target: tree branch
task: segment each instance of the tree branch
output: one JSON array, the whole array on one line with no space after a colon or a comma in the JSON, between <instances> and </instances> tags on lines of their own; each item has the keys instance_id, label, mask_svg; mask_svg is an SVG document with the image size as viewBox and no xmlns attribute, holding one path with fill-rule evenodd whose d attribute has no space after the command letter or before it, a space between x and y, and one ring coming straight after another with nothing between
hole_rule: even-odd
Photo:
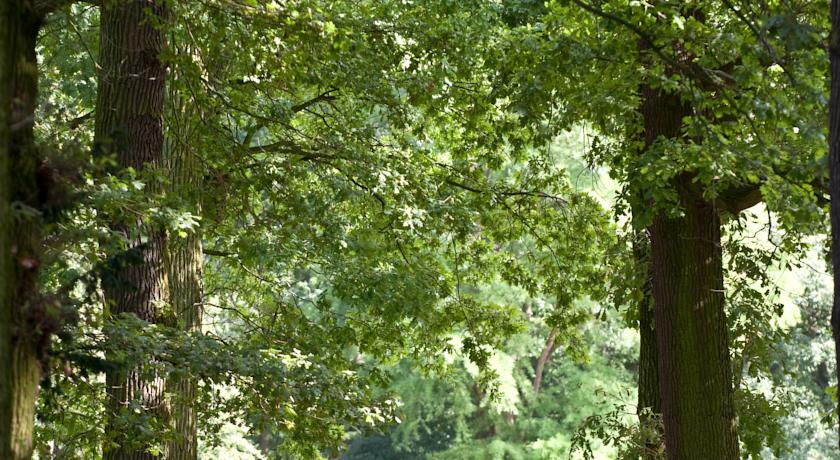
<instances>
[{"instance_id":1,"label":"tree branch","mask_svg":"<svg viewBox=\"0 0 840 460\"><path fill-rule=\"evenodd\" d=\"M714 202L717 206L733 215L735 215L758 204L763 201L763 196L760 189L760 184L746 186L728 189L720 194Z\"/></svg>"},{"instance_id":2,"label":"tree branch","mask_svg":"<svg viewBox=\"0 0 840 460\"><path fill-rule=\"evenodd\" d=\"M553 200L558 203L565 205L569 203L566 200L558 196L549 194L548 193L536 190L500 190L492 189L484 190L469 186L451 179L445 179L447 184L475 193L484 194L493 194L501 196L528 196Z\"/></svg>"},{"instance_id":3,"label":"tree branch","mask_svg":"<svg viewBox=\"0 0 840 460\"><path fill-rule=\"evenodd\" d=\"M336 100L337 96L332 95L332 93L337 92L337 89L330 89L316 97L298 104L291 107L292 113L297 113L302 111L320 102L327 102Z\"/></svg>"}]
</instances>

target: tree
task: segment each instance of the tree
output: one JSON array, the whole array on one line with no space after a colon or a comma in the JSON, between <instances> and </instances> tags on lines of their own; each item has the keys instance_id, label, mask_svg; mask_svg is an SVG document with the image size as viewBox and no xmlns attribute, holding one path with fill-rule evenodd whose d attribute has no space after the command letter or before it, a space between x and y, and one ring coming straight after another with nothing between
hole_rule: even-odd
<instances>
[{"instance_id":1,"label":"tree","mask_svg":"<svg viewBox=\"0 0 840 460\"><path fill-rule=\"evenodd\" d=\"M840 389L840 1L832 0L830 9L831 29L828 48L830 65L829 133L828 160L829 166L829 187L831 202L830 207L832 268L834 280L834 292L831 319L832 332L835 344L836 366L836 382ZM838 402L837 413L840 414L840 402ZM840 425L838 425L838 433L840 433ZM840 436L837 443L840 445Z\"/></svg>"},{"instance_id":2,"label":"tree","mask_svg":"<svg viewBox=\"0 0 840 460\"><path fill-rule=\"evenodd\" d=\"M371 387L384 381L382 374L358 365L345 351L356 347L376 361L412 354L431 366L455 330L468 330L471 337L464 351L480 361L486 356L485 345L497 342L517 324L509 306L477 302L458 286L468 257L483 268L469 271L481 278L504 265L510 277L518 276L510 255L503 262L487 241L509 231L520 235L542 215L552 216L540 222L540 233L561 235L559 223L578 226L599 241L605 215L583 196L580 207L562 207L567 184L533 163L527 172L541 190L519 190L487 179L484 167L474 168L466 158L444 163L445 150L432 143L419 143L410 120L423 114L418 106L406 111L406 91L394 87L395 77L410 75L410 91L430 105L440 103L428 95L429 78L445 91L446 64L437 61L429 74L416 75L402 66L403 51L395 47L395 37L379 29L405 19L397 8L330 2L330 16L314 15L303 5L281 22L271 4L248 10L227 3L178 8L178 23L188 28L199 70L178 75L189 86L190 101L201 109L202 148L195 148L209 179L167 190L190 189L184 202L202 194L208 198L204 237L211 241L208 284L219 302L212 314L225 322L209 337L162 327L171 317L167 308L140 312L141 321L119 321L114 303L128 275L143 268L159 267L158 223L196 213L192 204L160 199L159 162L144 168L125 151L139 138L127 129L117 129L115 137L101 133L112 117L129 117L124 106L108 107L120 82L111 75L118 59L107 56L114 48L107 23L123 5L103 9L102 68L95 149L100 159L116 152L118 167L99 182L90 199L97 212L92 226L107 211L111 232L127 240L128 250L112 251L101 277L97 263L88 269L105 285L110 315L104 326L111 343L98 341L99 325L94 321L82 327L83 343L64 342L62 357L106 350L107 366L126 366L129 376L156 382L201 375L199 423L215 423L213 415L232 414L284 437L284 448L310 454L341 443L342 426L348 418L369 425L384 423L391 409L386 395L372 397ZM171 423L164 414L141 410L137 416L109 407L109 437L159 449ZM411 31L424 41L397 45L417 55L458 30L464 15L445 1L449 19L429 38L422 24L410 23ZM567 289L593 284L598 257L586 255L584 247L564 236L556 245L580 251L580 269ZM492 226L512 210L528 213L526 222L509 222L506 230ZM69 361L77 373L102 371L87 361ZM470 213L484 211L485 233L477 232ZM318 286L313 292L298 293L287 280ZM543 268L561 269L546 252L539 257ZM178 249L179 237L173 230L168 248ZM233 395L216 391L219 386L240 389ZM149 240L140 246L132 230ZM323 394L342 394L323 404ZM120 376L110 369L109 386ZM169 292L176 290L175 280L169 279ZM281 45L295 52L277 52ZM127 23L119 31L137 28Z\"/></svg>"},{"instance_id":3,"label":"tree","mask_svg":"<svg viewBox=\"0 0 840 460\"><path fill-rule=\"evenodd\" d=\"M636 287L640 292L639 300L637 305L640 342L639 351L639 372L637 386L637 412L639 416L639 422L646 437L645 447L650 450L645 452L643 458L654 458L662 446L661 419L662 410L659 384L657 340L655 331L653 302L651 290L652 286L650 252L650 244L647 231L637 232L633 244L634 260L643 277L640 281L641 287Z\"/></svg>"},{"instance_id":4,"label":"tree","mask_svg":"<svg viewBox=\"0 0 840 460\"><path fill-rule=\"evenodd\" d=\"M166 70L160 56L165 44L160 21L166 18L166 8L162 2L143 0L127 0L103 5L100 15L100 70L96 112L95 147L99 155L114 155L119 169L130 169L142 173L150 167L161 167L164 159L163 115L165 92ZM126 249L109 260L109 276L103 279L107 313L114 318L129 313L150 324L161 322L163 305L169 300L167 274L165 263L165 231L156 224L144 222L133 216L114 219L112 229L123 239ZM111 370L106 375L109 413L108 437L104 449L106 459L134 459L155 457L145 439L125 424L126 417L136 409L140 409L140 415L165 424L168 409L164 397L165 383L161 377L145 375L137 368ZM148 183L148 193L156 193L160 184Z\"/></svg>"},{"instance_id":5,"label":"tree","mask_svg":"<svg viewBox=\"0 0 840 460\"><path fill-rule=\"evenodd\" d=\"M12 319L16 311L13 302L15 287L13 282L14 258L7 256L11 253L13 234L12 229L11 184L12 166L11 143L11 107L14 72L16 30L18 26L17 9L17 2L5 1L0 4L0 255L0 323L0 373L0 413L11 414L14 401L15 381L12 377L13 334ZM16 435L18 428L13 426L13 418L3 416L0 420L0 456L11 458L23 458L18 452L13 453L13 447L17 450L17 440Z\"/></svg>"},{"instance_id":6,"label":"tree","mask_svg":"<svg viewBox=\"0 0 840 460\"><path fill-rule=\"evenodd\" d=\"M665 430L666 449L670 459L686 459L702 456L733 460L738 458L738 440L724 302L722 252L719 215L715 204L703 198L701 191L693 190L693 174L685 173L674 179L673 184L683 216L676 217L663 210L654 217L650 230L652 285L657 343L659 384ZM679 95L648 87L641 93L645 144L650 147L661 138L676 139L683 135L682 119L691 113L691 108Z\"/></svg>"},{"instance_id":7,"label":"tree","mask_svg":"<svg viewBox=\"0 0 840 460\"><path fill-rule=\"evenodd\" d=\"M203 167L197 150L200 144L199 102L189 99L187 86L179 86L173 82L169 85L165 123L166 137L164 151L166 168L170 184L170 193L181 200L179 208L193 219L200 219L203 184ZM166 241L166 264L169 283L169 305L172 310L171 326L192 333L201 333L204 306L203 287L204 259L201 226L189 222L186 229L178 230L181 234L169 234ZM184 368L176 370L167 382L169 392L175 396L171 403L174 432L173 439L167 446L166 458L170 460L185 460L196 459L198 454L196 408L197 379ZM170 48L177 54L190 56L190 50L174 42L176 38L170 38ZM170 66L177 69L177 63Z\"/></svg>"},{"instance_id":8,"label":"tree","mask_svg":"<svg viewBox=\"0 0 840 460\"><path fill-rule=\"evenodd\" d=\"M52 334L59 328L61 306L58 298L42 291L39 278L40 267L44 263L43 230L45 223L54 217L50 208L54 197L57 174L36 144L33 131L37 101L38 75L36 43L41 25L46 15L58 6L56 1L26 2L8 0L0 5L1 42L0 60L0 171L0 268L0 372L0 457L16 460L30 458L33 451L32 437L39 383L42 377Z\"/></svg>"},{"instance_id":9,"label":"tree","mask_svg":"<svg viewBox=\"0 0 840 460\"><path fill-rule=\"evenodd\" d=\"M735 395L730 366L730 345L739 341L728 333L734 322L726 319L724 299L724 256L723 222L736 220L744 210L762 200L780 216L790 250L797 246L796 236L813 230L809 223L818 220L813 166L819 156L817 123L801 107L818 107L819 82L810 76L820 68L814 47L815 28L805 22L813 12L805 5L762 5L759 9L727 2L657 2L647 5L582 0L531 8L533 17L509 33L519 39L499 48L510 54L498 67L514 66L512 82L498 82L499 94L522 106L523 120L538 124L554 118L569 124L581 119L593 124L608 140L593 147L595 159L609 163L616 178L624 184L619 210L631 209L637 232L649 228L660 383L668 451L671 458L734 458L739 454L734 422ZM562 99L558 116L543 104L556 98ZM786 203L798 203L799 216Z\"/></svg>"}]
</instances>

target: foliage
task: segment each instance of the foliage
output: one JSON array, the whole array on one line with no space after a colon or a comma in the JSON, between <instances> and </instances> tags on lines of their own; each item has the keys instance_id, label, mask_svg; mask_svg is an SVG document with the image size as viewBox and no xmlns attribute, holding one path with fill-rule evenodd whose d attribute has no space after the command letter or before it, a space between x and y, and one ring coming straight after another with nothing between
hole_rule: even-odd
<instances>
[{"instance_id":1,"label":"foliage","mask_svg":"<svg viewBox=\"0 0 840 460\"><path fill-rule=\"evenodd\" d=\"M173 189L164 168L119 171L92 146L99 39L97 6L70 2L49 16L39 38L40 94L36 133L50 169L61 180L50 201L42 284L56 301L61 326L53 338L38 407L36 441L41 457L97 458L106 439L103 371L139 366L147 376L195 376L203 456L263 456L253 441L267 435L276 458L317 458L349 446L345 459L430 458L556 458L577 452L584 456L637 456L659 422L655 415L640 423L635 414L636 326L645 273L632 255L631 239L656 213L681 214L672 179L683 174L724 216L728 326L744 456L828 459L828 429L816 422L831 411L825 303L816 289L799 300L802 322L784 325L783 293L773 277L799 263L824 229L826 61L822 47L828 17L825 4L805 1L710 2L596 0L487 2L476 0L208 1L169 2L172 16L155 24L167 33L168 88L195 110L166 116L169 145L188 145L200 165L200 181ZM174 241L199 233L205 246L203 333L189 333L129 316L106 319L101 290L115 268L137 262L108 224L127 220L159 223ZM656 140L642 149L639 89L646 86L674 95L692 107L680 138ZM114 422L141 447L157 452L178 433L140 408L132 406ZM556 334L556 351L547 365L539 393L533 389L534 368L550 334ZM768 218L729 205L749 191L759 191ZM172 316L170 305L159 305L161 317ZM188 138L173 127L192 126Z\"/></svg>"},{"instance_id":2,"label":"foliage","mask_svg":"<svg viewBox=\"0 0 840 460\"><path fill-rule=\"evenodd\" d=\"M476 376L467 366L442 376L431 376L410 372L404 364L394 384L402 403L400 413L401 423L383 435L355 438L343 458L353 460L364 458L372 452L370 444L376 441L380 459L429 458L453 459L504 458L539 459L562 458L570 454L575 430L589 418L601 413L605 407L604 395L633 394L635 355L639 341L632 331L625 328L616 314L609 314L604 321L590 318L578 326L581 350L571 351L572 345L559 349L546 366L543 384L538 394L533 391L534 366L545 344L546 329L542 319L532 319L528 332L512 337L497 355L496 364L511 358L513 366L495 365L500 382L511 381L512 385L492 398L478 391ZM613 455L615 449L599 443L592 448L601 455ZM494 286L493 292L505 293L504 287Z\"/></svg>"},{"instance_id":3,"label":"foliage","mask_svg":"<svg viewBox=\"0 0 840 460\"><path fill-rule=\"evenodd\" d=\"M377 367L410 355L419 366L440 368L439 353L459 351L480 367L485 382L492 348L522 327L511 306L480 300L469 286L499 277L534 294L546 292L570 309L573 298L586 294L601 298L601 246L611 242L606 215L593 199L572 189L554 160L512 131L492 142L479 141L478 133L497 133L490 121L508 115L477 97L490 89L482 85L464 91L456 82L474 78L479 49L453 56L447 52L451 43L489 39L475 21L494 14L476 5L432 1L406 11L381 3L303 1L284 4L173 4L172 18L165 24L171 52L164 56L178 77L168 83L199 108L198 136L172 142L193 142L204 167L205 182L179 196L167 193L165 172L157 169L114 171L107 157L82 155L74 206L66 210L68 225L52 230L63 254L46 271L70 290L83 319L68 335L55 338L52 368L66 371L52 374L42 407L44 427L58 445L85 442L72 448L74 455L96 455L102 432L86 433L81 426L52 427L65 409L57 403L64 388L76 395L73 411L103 417L95 402L101 398L103 368L142 366L146 376L200 375L199 398L208 443L223 421L247 422L255 432L267 429L283 433L284 449L307 458L338 447L345 425L379 425L391 420L388 396L372 400L371 388L385 386L388 377ZM210 257L205 269L206 304L212 325L203 336L185 334L161 325L142 324L129 317L103 321L99 285L109 282L111 270L138 262L108 223L140 219L161 223L174 240L200 228ZM41 41L48 75L94 75L96 10L71 4L55 15L54 38ZM43 93L57 93L45 107L58 113L81 113L96 102L88 79L41 80ZM130 409L113 421L139 445L156 452L171 435L162 421ZM56 143L56 157L68 154L64 141L90 149L89 125L61 126L46 114L40 118L44 144ZM198 198L203 203L202 216L190 214L186 202ZM560 314L552 320L557 328L576 325ZM450 344L455 334L462 338L457 351Z\"/></svg>"}]
</instances>

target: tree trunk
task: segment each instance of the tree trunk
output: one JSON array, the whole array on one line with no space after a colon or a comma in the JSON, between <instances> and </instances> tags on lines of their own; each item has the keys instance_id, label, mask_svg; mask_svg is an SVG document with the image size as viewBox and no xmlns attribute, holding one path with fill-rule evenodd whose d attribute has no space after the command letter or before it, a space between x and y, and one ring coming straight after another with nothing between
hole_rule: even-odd
<instances>
[{"instance_id":1,"label":"tree trunk","mask_svg":"<svg viewBox=\"0 0 840 460\"><path fill-rule=\"evenodd\" d=\"M717 211L709 204L690 194L681 193L684 216L675 218L657 215L651 228L653 264L656 332L659 355L660 388L668 457L672 459L738 459L738 447L730 362L724 306L722 257L720 239L720 225Z\"/></svg>"},{"instance_id":2,"label":"tree trunk","mask_svg":"<svg viewBox=\"0 0 840 460\"><path fill-rule=\"evenodd\" d=\"M640 343L637 412L645 437L642 441L645 445L641 456L643 459L656 458L662 448L662 429L655 417L660 416L662 411L659 389L658 360L652 293L652 285L650 259L650 242L646 232L640 232L636 237L633 248L636 261L643 270L642 298L638 306Z\"/></svg>"},{"instance_id":3,"label":"tree trunk","mask_svg":"<svg viewBox=\"0 0 840 460\"><path fill-rule=\"evenodd\" d=\"M10 257L13 237L11 207L11 178L13 173L11 167L11 109L15 35L18 24L15 12L18 7L14 1L0 0L0 414L10 414L13 402L12 395L14 384L12 377L12 339L13 329L11 323L14 307L13 303L14 283L12 277L14 266L13 258ZM0 419L0 458L12 458L12 417L3 416Z\"/></svg>"},{"instance_id":4,"label":"tree trunk","mask_svg":"<svg viewBox=\"0 0 840 460\"><path fill-rule=\"evenodd\" d=\"M170 258L169 273L171 277L171 301L179 327L191 332L200 332L202 304L202 269L203 257L200 236L191 233L184 241L178 243L178 247L168 249L168 254ZM196 386L195 378L186 372L171 379L168 383L168 392L174 396L171 405L172 424L175 431L175 438L168 443L166 458L170 460L197 460L197 429L194 409Z\"/></svg>"},{"instance_id":5,"label":"tree trunk","mask_svg":"<svg viewBox=\"0 0 840 460\"><path fill-rule=\"evenodd\" d=\"M661 210L654 218L650 230L655 329L657 341L659 384L668 459L683 460L700 459L737 460L739 455L724 300L722 255L719 214L716 208L702 198L702 194L694 188L691 174L685 173L671 181L679 197L683 215L671 216ZM676 138L681 135L682 120L691 110L678 96L649 88L642 89L645 144L649 146L659 137Z\"/></svg>"},{"instance_id":6,"label":"tree trunk","mask_svg":"<svg viewBox=\"0 0 840 460\"><path fill-rule=\"evenodd\" d=\"M271 453L270 444L270 437L269 432L266 428L260 431L258 443L258 447L260 452L267 458L269 458Z\"/></svg>"},{"instance_id":7,"label":"tree trunk","mask_svg":"<svg viewBox=\"0 0 840 460\"><path fill-rule=\"evenodd\" d=\"M38 389L42 373L42 361L49 343L51 312L40 293L38 275L42 252L41 192L38 181L38 174L41 163L33 133L38 81L36 50L36 41L42 18L30 10L24 2L9 0L0 5L0 99L0 125L0 185L0 282L0 459L30 459L34 451L32 438Z\"/></svg>"},{"instance_id":8,"label":"tree trunk","mask_svg":"<svg viewBox=\"0 0 840 460\"><path fill-rule=\"evenodd\" d=\"M200 332L202 297L202 269L203 257L200 236L191 234L182 242L183 246L168 250L172 263L169 267L172 306L179 326L190 332ZM195 460L197 456L197 430L194 409L196 385L195 378L185 373L168 381L168 390L173 396L171 407L172 421L175 432L175 438L169 442L167 450L167 460Z\"/></svg>"},{"instance_id":9,"label":"tree trunk","mask_svg":"<svg viewBox=\"0 0 840 460\"><path fill-rule=\"evenodd\" d=\"M161 167L163 160L163 131L162 122L166 69L160 58L165 36L155 25L167 15L164 3L151 0L127 0L115 2L105 2L100 12L100 67L95 136L97 151L101 154L114 154L120 168L133 168L140 171L147 165ZM163 228L137 220L132 222L113 222L112 228L123 235L127 244L127 252L134 254L136 261L115 266L109 282L103 284L106 300L106 312L112 316L128 313L152 324L161 321L160 306L168 300L167 272L164 265L165 233ZM167 413L164 395L165 382L160 377L144 378L136 367L106 372L109 419L106 433L108 441L104 447L104 459L142 459L153 458L144 440L139 443L135 432L116 423L118 413L129 410L129 404L138 404L141 409L161 423L166 423ZM153 192L159 188L158 184L147 184L147 189Z\"/></svg>"},{"instance_id":10,"label":"tree trunk","mask_svg":"<svg viewBox=\"0 0 840 460\"><path fill-rule=\"evenodd\" d=\"M200 333L203 313L203 250L200 230L196 228L184 237L173 236L167 239L167 268L170 285L170 304L173 308L175 325L185 331ZM191 148L195 142L195 111L189 103L183 99L176 88L170 88L168 104L171 116L167 120L167 138L165 156L173 193L182 198L185 209L195 215L200 215L201 209L200 193L202 177L202 165ZM168 392L172 394L172 421L176 436L167 447L167 460L197 460L197 434L194 407L196 381L189 373L178 373L179 377L173 377L169 383Z\"/></svg>"},{"instance_id":11,"label":"tree trunk","mask_svg":"<svg viewBox=\"0 0 840 460\"><path fill-rule=\"evenodd\" d=\"M658 357L656 339L656 333L654 327L654 312L650 294L646 294L640 306L639 316L640 342L638 396L638 410L649 409L650 413L657 414L661 413L661 407L659 390L658 363Z\"/></svg>"},{"instance_id":12,"label":"tree trunk","mask_svg":"<svg viewBox=\"0 0 840 460\"><path fill-rule=\"evenodd\" d=\"M639 322L640 344L638 392L638 410L649 409L651 413L657 414L661 413L661 407L659 390L658 361L658 356L654 323L654 313L651 292L651 283L649 258L646 254L641 261L645 269L645 280L642 289L642 299L639 304ZM644 243L637 243L648 247L643 249L645 253L649 252L649 244L646 237Z\"/></svg>"},{"instance_id":13,"label":"tree trunk","mask_svg":"<svg viewBox=\"0 0 840 460\"><path fill-rule=\"evenodd\" d=\"M830 180L829 184L831 201L830 206L830 214L832 242L831 246L834 287L833 303L831 319L832 333L835 345L836 367L836 381L840 389L840 0L831 0L831 31L829 47L831 84L829 106L829 160ZM840 448L840 436L837 444Z\"/></svg>"},{"instance_id":14,"label":"tree trunk","mask_svg":"<svg viewBox=\"0 0 840 460\"><path fill-rule=\"evenodd\" d=\"M533 389L535 393L539 393L545 366L555 349L556 329L552 328L549 335L544 348L537 362L535 370L535 376L533 382Z\"/></svg>"}]
</instances>

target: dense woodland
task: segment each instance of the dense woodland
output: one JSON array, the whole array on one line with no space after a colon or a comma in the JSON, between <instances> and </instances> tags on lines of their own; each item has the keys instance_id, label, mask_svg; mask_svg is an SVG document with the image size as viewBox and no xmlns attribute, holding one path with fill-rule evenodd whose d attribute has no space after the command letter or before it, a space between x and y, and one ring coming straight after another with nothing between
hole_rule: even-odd
<instances>
[{"instance_id":1,"label":"dense woodland","mask_svg":"<svg viewBox=\"0 0 840 460\"><path fill-rule=\"evenodd\" d=\"M634 459L638 460L840 459L837 388L840 377L840 272L840 0L0 0L0 459L319 459Z\"/></svg>"}]
</instances>

